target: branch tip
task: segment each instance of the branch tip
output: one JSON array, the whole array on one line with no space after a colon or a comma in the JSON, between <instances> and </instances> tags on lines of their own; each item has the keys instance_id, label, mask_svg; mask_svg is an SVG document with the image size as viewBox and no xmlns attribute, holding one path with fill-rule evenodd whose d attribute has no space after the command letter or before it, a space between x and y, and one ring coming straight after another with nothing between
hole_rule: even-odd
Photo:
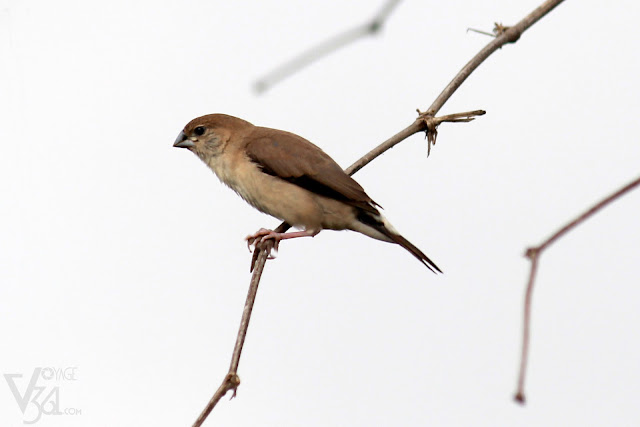
<instances>
[{"instance_id":1,"label":"branch tip","mask_svg":"<svg viewBox=\"0 0 640 427\"><path fill-rule=\"evenodd\" d=\"M503 25L502 23L495 22L494 27L491 32L489 32L473 28L467 28L466 32L473 32L491 37L496 38L507 32L507 31L513 27ZM519 33L518 35L514 40L509 39L509 42L512 43L516 41L519 37Z\"/></svg>"},{"instance_id":2,"label":"branch tip","mask_svg":"<svg viewBox=\"0 0 640 427\"><path fill-rule=\"evenodd\" d=\"M491 37L495 38L496 36L495 34L481 30L480 30L473 28L467 28L466 32L473 32Z\"/></svg>"}]
</instances>

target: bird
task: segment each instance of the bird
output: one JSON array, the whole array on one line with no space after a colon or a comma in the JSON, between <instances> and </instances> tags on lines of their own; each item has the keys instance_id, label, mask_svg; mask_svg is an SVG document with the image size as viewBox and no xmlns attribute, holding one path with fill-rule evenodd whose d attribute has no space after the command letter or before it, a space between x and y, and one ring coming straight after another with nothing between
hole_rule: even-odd
<instances>
[{"instance_id":1,"label":"bird","mask_svg":"<svg viewBox=\"0 0 640 427\"><path fill-rule=\"evenodd\" d=\"M381 206L370 198L360 185L320 148L302 137L286 131L257 126L240 118L224 114L208 114L191 120L178 135L173 146L191 151L207 165L221 181L257 210L282 220L302 231L280 233L264 228L246 238L248 245L254 245L272 238L276 251L280 240L317 235L322 230L352 230L381 241L398 244L409 252L431 271L442 273L441 269L419 249L400 234L380 212Z\"/></svg>"}]
</instances>

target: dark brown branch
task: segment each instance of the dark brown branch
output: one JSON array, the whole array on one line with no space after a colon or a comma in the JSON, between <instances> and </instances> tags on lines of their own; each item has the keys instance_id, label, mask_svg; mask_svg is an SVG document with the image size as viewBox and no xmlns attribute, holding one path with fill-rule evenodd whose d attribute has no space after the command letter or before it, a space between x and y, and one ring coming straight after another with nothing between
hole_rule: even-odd
<instances>
[{"instance_id":1,"label":"dark brown branch","mask_svg":"<svg viewBox=\"0 0 640 427\"><path fill-rule=\"evenodd\" d=\"M564 0L555 0L546 2L515 26L506 30L482 50L460 71L432 104L426 113L420 113L418 118L406 128L396 134L369 152L345 170L351 176L386 151L415 133L426 131L429 138L429 132L435 132L437 125L443 121L470 121L474 115L485 114L481 110L462 114L463 119L458 115L453 115L436 118L435 115L449 98L475 68L492 53L504 44L515 42L525 30ZM229 390L236 390L239 384L239 378L237 372L240 354L248 326L249 320L261 274L264 268L270 248L271 242L267 241L256 247L252 258L251 267L253 274L237 340L230 369L225 379L193 426L200 426L217 403ZM291 227L284 221L275 231L284 232ZM386 17L390 11L390 6L388 12L381 17Z\"/></svg>"},{"instance_id":2,"label":"dark brown branch","mask_svg":"<svg viewBox=\"0 0 640 427\"><path fill-rule=\"evenodd\" d=\"M536 247L529 247L524 255L531 260L531 269L527 286L524 307L523 335L520 368L517 390L514 399L519 403L524 404L526 399L524 391L524 387L527 364L530 332L532 295L535 282L535 277L538 265L539 258L543 251L557 240L603 208L633 189L640 185L640 177L639 177L596 204L561 228L541 244Z\"/></svg>"},{"instance_id":3,"label":"dark brown branch","mask_svg":"<svg viewBox=\"0 0 640 427\"><path fill-rule=\"evenodd\" d=\"M254 85L255 92L259 94L263 93L274 85L321 58L363 37L376 34L380 31L385 21L391 13L400 0L389 0L373 19L365 23L338 34L306 51L275 69L256 81Z\"/></svg>"}]
</instances>

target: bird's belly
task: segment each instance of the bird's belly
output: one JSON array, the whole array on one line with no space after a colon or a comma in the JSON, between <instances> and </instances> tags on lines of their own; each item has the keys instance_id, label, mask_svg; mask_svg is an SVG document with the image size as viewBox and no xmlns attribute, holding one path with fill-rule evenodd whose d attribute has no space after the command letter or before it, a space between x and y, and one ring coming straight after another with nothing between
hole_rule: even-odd
<instances>
[{"instance_id":1,"label":"bird's belly","mask_svg":"<svg viewBox=\"0 0 640 427\"><path fill-rule=\"evenodd\" d=\"M310 230L318 230L322 228L322 210L310 192L286 181L257 171L264 176L254 176L253 179L243 180L241 184L232 187L241 197L251 205L262 212L287 222L291 225L300 227Z\"/></svg>"}]
</instances>

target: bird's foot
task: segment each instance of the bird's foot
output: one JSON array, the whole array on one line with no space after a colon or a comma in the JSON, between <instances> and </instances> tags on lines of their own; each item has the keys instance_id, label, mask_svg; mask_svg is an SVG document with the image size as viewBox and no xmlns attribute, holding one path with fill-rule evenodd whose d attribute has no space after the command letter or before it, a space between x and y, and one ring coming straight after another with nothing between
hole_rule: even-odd
<instances>
[{"instance_id":1,"label":"bird's foot","mask_svg":"<svg viewBox=\"0 0 640 427\"><path fill-rule=\"evenodd\" d=\"M268 240L273 240L273 247L269 250L268 259L275 259L278 251L279 243L282 238L282 233L278 233L272 230L262 228L255 233L246 237L245 239L247 242L247 246L250 252L252 252L262 243Z\"/></svg>"},{"instance_id":2,"label":"bird's foot","mask_svg":"<svg viewBox=\"0 0 640 427\"><path fill-rule=\"evenodd\" d=\"M246 237L245 239L250 252L252 251L252 247L255 249L262 249L266 246L269 251L268 255L269 259L274 259L277 253L280 240L302 237L313 237L319 233L321 228L287 233L282 233L262 228L260 230L253 234ZM266 245L262 245L270 240L274 240L272 246ZM276 253L272 254L272 249Z\"/></svg>"}]
</instances>

